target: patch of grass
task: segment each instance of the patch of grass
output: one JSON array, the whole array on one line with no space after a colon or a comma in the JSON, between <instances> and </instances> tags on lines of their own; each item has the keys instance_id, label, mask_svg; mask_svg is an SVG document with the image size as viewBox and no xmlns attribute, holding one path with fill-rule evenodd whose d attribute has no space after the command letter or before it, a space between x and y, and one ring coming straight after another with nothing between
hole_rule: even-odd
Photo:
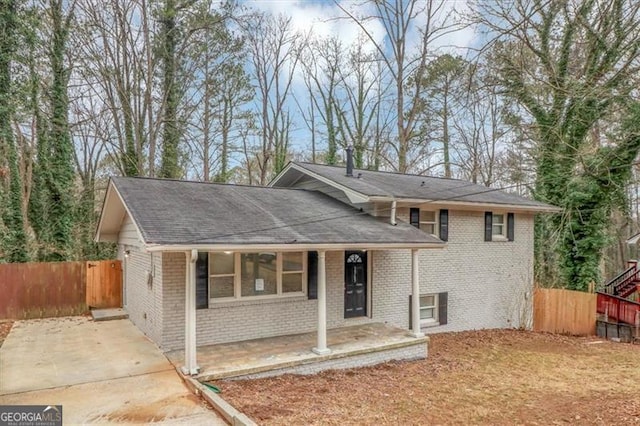
<instances>
[{"instance_id":1,"label":"patch of grass","mask_svg":"<svg viewBox=\"0 0 640 426\"><path fill-rule=\"evenodd\" d=\"M636 397L640 375L640 346L607 342L595 343L598 339L570 337L511 330L490 330L432 335L428 359L414 362L397 362L350 370L328 371L309 376L286 375L267 379L224 382L221 386L224 398L261 424L535 424L549 424L569 422L609 424L640 423L640 400Z\"/></svg>"}]
</instances>

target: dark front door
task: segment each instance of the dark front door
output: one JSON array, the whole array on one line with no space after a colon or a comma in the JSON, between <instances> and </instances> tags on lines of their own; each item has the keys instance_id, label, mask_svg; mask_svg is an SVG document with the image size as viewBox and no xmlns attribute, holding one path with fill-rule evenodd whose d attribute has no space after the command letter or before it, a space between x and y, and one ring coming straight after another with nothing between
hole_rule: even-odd
<instances>
[{"instance_id":1,"label":"dark front door","mask_svg":"<svg viewBox=\"0 0 640 426\"><path fill-rule=\"evenodd\" d=\"M345 318L357 317L367 315L366 311L367 267L367 253L360 251L346 251L345 256Z\"/></svg>"}]
</instances>

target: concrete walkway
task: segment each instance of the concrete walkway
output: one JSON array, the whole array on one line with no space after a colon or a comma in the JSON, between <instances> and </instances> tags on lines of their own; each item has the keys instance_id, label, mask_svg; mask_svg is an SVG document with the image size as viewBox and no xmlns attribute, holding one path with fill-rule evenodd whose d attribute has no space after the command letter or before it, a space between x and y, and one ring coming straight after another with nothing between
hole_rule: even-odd
<instances>
[{"instance_id":1,"label":"concrete walkway","mask_svg":"<svg viewBox=\"0 0 640 426\"><path fill-rule=\"evenodd\" d=\"M0 404L62 404L64 424L109 423L144 423L157 422L173 424L225 424L220 417L189 392L172 366L157 347L126 319L96 323L85 317L68 317L54 319L17 321L0 349Z\"/></svg>"}]
</instances>

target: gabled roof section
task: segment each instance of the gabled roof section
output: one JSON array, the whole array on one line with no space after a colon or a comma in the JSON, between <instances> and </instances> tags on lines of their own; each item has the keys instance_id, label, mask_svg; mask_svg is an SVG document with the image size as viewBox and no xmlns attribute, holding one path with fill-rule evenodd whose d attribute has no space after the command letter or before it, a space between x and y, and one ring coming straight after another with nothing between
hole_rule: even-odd
<instances>
[{"instance_id":1,"label":"gabled roof section","mask_svg":"<svg viewBox=\"0 0 640 426\"><path fill-rule=\"evenodd\" d=\"M113 177L110 183L140 231L141 237L148 249L152 250L154 246L161 246L168 250L170 246L191 247L216 246L223 247L227 246L312 245L316 244L359 245L373 248L388 245L400 248L442 246L442 241L407 224L393 226L319 192L294 189L287 189L143 178ZM109 204L119 199L107 197L101 218L98 237L108 229L100 229L112 222L108 212L117 211Z\"/></svg>"},{"instance_id":2,"label":"gabled roof section","mask_svg":"<svg viewBox=\"0 0 640 426\"><path fill-rule=\"evenodd\" d=\"M399 173L354 169L352 177L346 176L344 167L332 166L301 162L291 162L269 185L276 187L285 187L294 184L302 173L332 184L337 188L351 192L365 198L369 201L393 199L400 201L412 201L437 202L441 204L463 204L485 206L509 206L520 207L524 210L553 212L561 209L545 203L532 200L510 193L461 180Z\"/></svg>"},{"instance_id":3,"label":"gabled roof section","mask_svg":"<svg viewBox=\"0 0 640 426\"><path fill-rule=\"evenodd\" d=\"M131 215L118 191L115 187L112 180L110 178L103 202L103 206L96 231L95 237L95 241L100 242L117 242L119 238L119 234L125 218L127 214ZM136 232L138 237L139 243L143 243L139 228L136 226Z\"/></svg>"}]
</instances>

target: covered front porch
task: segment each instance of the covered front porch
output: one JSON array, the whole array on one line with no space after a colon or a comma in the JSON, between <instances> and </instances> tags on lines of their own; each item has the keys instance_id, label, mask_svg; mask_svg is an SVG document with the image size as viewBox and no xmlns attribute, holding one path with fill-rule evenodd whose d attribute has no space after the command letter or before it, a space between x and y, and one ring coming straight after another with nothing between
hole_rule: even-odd
<instances>
[{"instance_id":1,"label":"covered front porch","mask_svg":"<svg viewBox=\"0 0 640 426\"><path fill-rule=\"evenodd\" d=\"M306 346L295 347L293 359L295 366L310 363L321 366L317 371L329 368L341 368L332 360L363 355L365 363L357 360L345 366L365 365L395 359L406 359L403 349L395 354L397 347L389 347L386 337L391 336L402 341L405 346L425 344L423 352L426 357L426 344L421 328L420 313L419 250L416 246L431 247L430 243L425 244L405 243L394 247L384 247L389 251L403 250L410 253L410 267L407 276L400 279L405 283L410 282L410 288L406 295L399 294L401 299L405 297L411 301L409 328L371 328L365 333L366 327L355 333L361 338L357 339L349 332L339 332L349 324L340 324L332 334L338 345L338 349L329 341L328 324L328 302L327 257L328 253L337 252L344 256L344 280L333 279L334 288L342 287L339 305L345 304L344 319L366 318L368 324L388 321L383 317L377 318L368 313L365 288L370 284L368 277L367 255L372 246L354 252L357 247L343 247L347 250L339 251L340 247L330 246L334 251L318 245L314 247L317 259L315 268L316 286L314 298L316 330L296 340L296 345L300 342L304 342ZM186 252L185 273L185 349L181 353L182 366L181 370L185 375L198 376L208 368L202 358L208 352L200 350L204 345L197 346L196 269L196 262L199 257L199 250L194 249ZM253 336L242 341L255 341L266 342L263 350L258 351L249 345L247 351L247 358L255 356L264 360L263 353L279 353L283 347L278 345L271 351L266 349L272 338L254 339L261 336ZM278 263L277 274L282 275L283 253L291 253L284 247L278 247L273 256ZM374 356L364 356L359 348L363 343L367 349L379 348L371 352L385 352ZM280 370L288 368L286 362L281 365L277 362L267 365L268 370ZM243 347L244 342L230 346L219 345L209 346L215 349ZM419 358L420 349L413 347L409 358ZM305 314L304 318L291 316L287 321L292 322L308 318ZM240 317L249 318L259 318L254 314L243 313ZM221 360L227 360L228 355L223 350L219 356ZM225 255L232 256L236 247L232 250L222 251ZM242 269L235 267L235 283L238 284L238 271ZM278 276L278 294L282 286L280 282L282 278ZM272 330L265 330L266 336L273 336ZM385 282L385 286L394 286L395 282ZM240 356L239 364L247 365ZM397 312L403 312L406 305L402 306ZM351 299L357 300L352 306ZM351 312L346 308L355 307ZM240 256L236 255L236 265ZM389 269L390 263L383 266ZM280 333L285 336L293 333ZM214 255L220 252L210 251ZM223 326L219 332L225 332ZM306 265L303 270L308 273ZM256 252L262 252L256 247ZM366 341L360 339L366 336ZM367 361L373 357L373 362ZM262 265L261 260L256 263ZM351 339L353 345L348 344Z\"/></svg>"},{"instance_id":2,"label":"covered front porch","mask_svg":"<svg viewBox=\"0 0 640 426\"><path fill-rule=\"evenodd\" d=\"M389 326L379 323L370 323L327 330L327 342L331 349L329 353L319 355L309 349L316 343L316 332L197 347L197 355L201 371L195 378L200 381L206 381L235 378L262 377L286 373L311 374L325 369L346 368L364 366L392 360L427 358L428 337L422 336L417 338L407 330ZM168 352L167 356L176 367L183 366L184 350Z\"/></svg>"}]
</instances>

